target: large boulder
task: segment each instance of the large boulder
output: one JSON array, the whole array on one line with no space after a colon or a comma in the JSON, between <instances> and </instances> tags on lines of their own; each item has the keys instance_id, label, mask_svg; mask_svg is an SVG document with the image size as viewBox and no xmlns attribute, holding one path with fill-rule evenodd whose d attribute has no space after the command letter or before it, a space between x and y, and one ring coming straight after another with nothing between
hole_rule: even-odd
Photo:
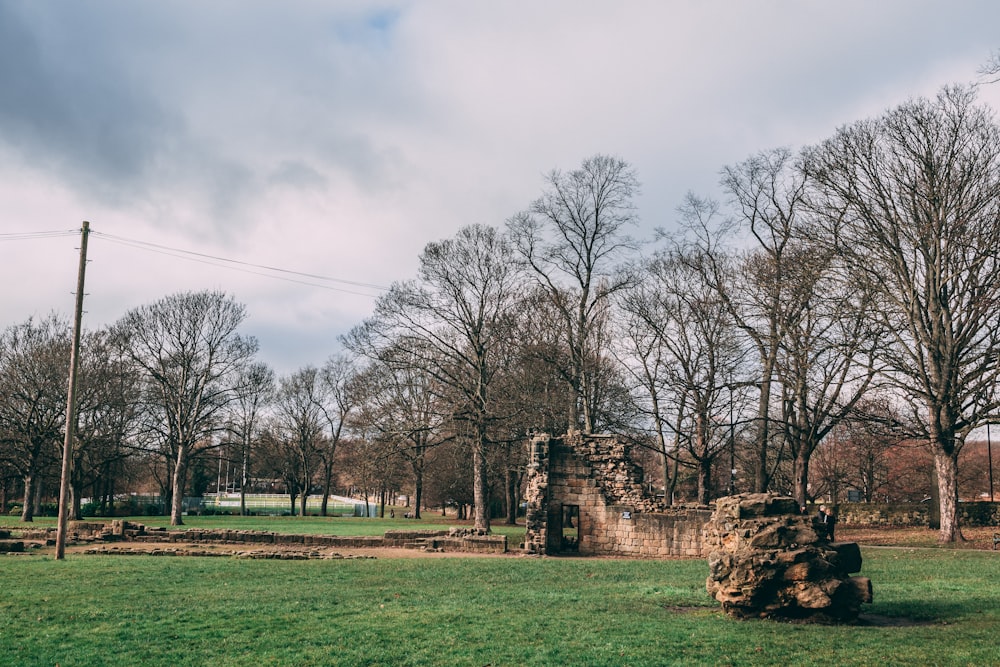
<instances>
[{"instance_id":1,"label":"large boulder","mask_svg":"<svg viewBox=\"0 0 1000 667\"><path fill-rule=\"evenodd\" d=\"M852 622L858 617L861 605L872 600L870 579L850 575L861 570L862 560L858 545L851 543L830 543L809 516L802 515L795 499L771 494L742 494L719 499L712 517L705 528L705 542L710 570L706 588L729 615L736 617L783 618L822 622Z\"/></svg>"}]
</instances>

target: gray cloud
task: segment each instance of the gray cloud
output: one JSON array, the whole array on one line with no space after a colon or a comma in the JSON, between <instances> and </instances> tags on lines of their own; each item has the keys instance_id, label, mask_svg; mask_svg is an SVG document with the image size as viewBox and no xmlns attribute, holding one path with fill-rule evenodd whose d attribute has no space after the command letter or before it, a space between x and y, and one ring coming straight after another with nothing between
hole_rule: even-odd
<instances>
[{"instance_id":1,"label":"gray cloud","mask_svg":"<svg viewBox=\"0 0 1000 667\"><path fill-rule=\"evenodd\" d=\"M412 276L420 248L472 222L498 224L537 197L551 168L571 169L596 151L616 154L636 164L642 184L640 237L676 221L674 210L686 191L715 195L719 169L761 149L818 142L839 126L957 80L969 79L997 42L1000 7L991 0L947 4L933 0L846 0L824 3L771 0L701 3L636 0L625 4L580 0L493 3L388 1L308 2L174 0L170 2L0 0L0 214L8 226L62 227L87 217L103 231L250 261L382 285ZM265 357L295 363L309 355L318 363L332 350L321 346L371 312L371 299L282 283L106 245L97 240L89 312L106 319L178 288L221 288L235 293L267 327ZM14 285L30 274L30 291L1 302L11 322L62 304L72 278L72 247L5 254L0 279ZM66 275L47 270L49 254L71 267ZM1000 85L983 89L984 101L1000 104Z\"/></svg>"}]
</instances>

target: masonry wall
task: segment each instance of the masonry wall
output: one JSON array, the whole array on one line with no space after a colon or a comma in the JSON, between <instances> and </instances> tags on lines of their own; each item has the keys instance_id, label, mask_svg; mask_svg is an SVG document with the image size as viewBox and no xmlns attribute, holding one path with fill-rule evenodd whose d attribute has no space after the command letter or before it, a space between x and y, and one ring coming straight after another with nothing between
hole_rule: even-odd
<instances>
[{"instance_id":1,"label":"masonry wall","mask_svg":"<svg viewBox=\"0 0 1000 667\"><path fill-rule=\"evenodd\" d=\"M838 520L841 524L863 526L924 527L929 526L930 503L898 503L894 504L874 503L843 503L837 506ZM1000 502L958 502L959 525L974 526L1000 526Z\"/></svg>"},{"instance_id":2,"label":"masonry wall","mask_svg":"<svg viewBox=\"0 0 1000 667\"><path fill-rule=\"evenodd\" d=\"M578 554L583 555L613 555L656 558L685 556L702 557L703 526L712 514L707 508L668 508L642 492L642 470L630 462L627 445L609 436L584 436L572 434L563 438L553 438L547 435L537 436L530 442L527 491L528 508L525 550L532 553L553 554L566 552L562 537L563 506L571 505L579 508L579 533Z\"/></svg>"}]
</instances>

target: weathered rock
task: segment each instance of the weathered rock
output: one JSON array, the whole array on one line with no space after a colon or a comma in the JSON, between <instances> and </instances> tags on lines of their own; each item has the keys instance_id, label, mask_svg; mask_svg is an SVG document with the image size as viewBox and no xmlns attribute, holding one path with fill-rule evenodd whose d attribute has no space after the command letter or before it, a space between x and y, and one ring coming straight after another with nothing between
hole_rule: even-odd
<instances>
[{"instance_id":1,"label":"weathered rock","mask_svg":"<svg viewBox=\"0 0 1000 667\"><path fill-rule=\"evenodd\" d=\"M791 618L822 622L848 622L857 619L861 604L872 601L871 582L868 578L848 576L861 570L862 559L859 547L852 543L831 544L814 529L811 518L801 515L795 499L769 494L744 494L719 499L712 517L705 527L705 541L710 571L705 587L729 615L740 618L759 617Z\"/></svg>"}]
</instances>

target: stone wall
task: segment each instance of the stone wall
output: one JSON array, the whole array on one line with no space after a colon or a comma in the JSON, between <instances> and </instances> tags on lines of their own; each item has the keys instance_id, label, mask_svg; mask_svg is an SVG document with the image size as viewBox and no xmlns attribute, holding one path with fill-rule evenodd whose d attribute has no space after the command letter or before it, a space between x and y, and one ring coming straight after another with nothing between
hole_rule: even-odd
<instances>
[{"instance_id":1,"label":"stone wall","mask_svg":"<svg viewBox=\"0 0 1000 667\"><path fill-rule=\"evenodd\" d=\"M703 528L711 513L707 507L669 507L643 492L641 468L633 464L629 456L629 445L611 436L571 434L561 439L544 434L534 437L529 444L525 551L538 554L577 553L584 555L614 555L651 558L673 556L701 557ZM574 525L567 525L566 508L573 508L569 516Z\"/></svg>"},{"instance_id":2,"label":"stone wall","mask_svg":"<svg viewBox=\"0 0 1000 667\"><path fill-rule=\"evenodd\" d=\"M837 506L838 522L845 525L863 526L924 527L929 526L930 502L923 503L898 503L894 504L876 503L843 503ZM1000 502L959 502L958 507L960 525L971 526L1000 526Z\"/></svg>"}]
</instances>

